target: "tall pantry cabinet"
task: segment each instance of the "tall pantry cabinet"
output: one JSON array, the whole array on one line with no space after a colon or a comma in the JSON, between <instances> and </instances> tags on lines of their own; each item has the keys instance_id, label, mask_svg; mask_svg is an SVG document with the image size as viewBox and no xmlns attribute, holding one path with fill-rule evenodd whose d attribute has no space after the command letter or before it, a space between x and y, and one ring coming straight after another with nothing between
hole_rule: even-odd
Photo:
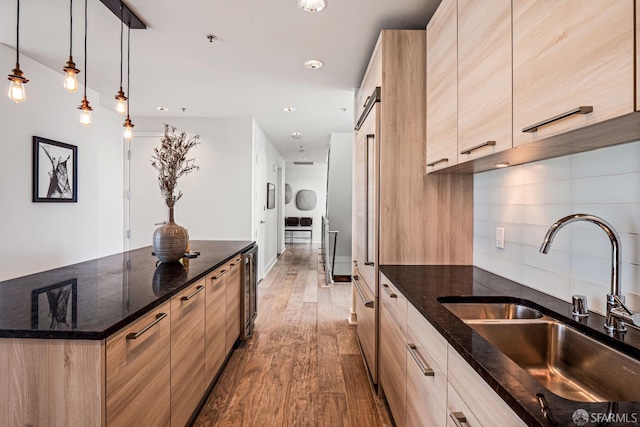
<instances>
[{"instance_id":1,"label":"tall pantry cabinet","mask_svg":"<svg viewBox=\"0 0 640 427\"><path fill-rule=\"evenodd\" d=\"M377 383L378 325L379 265L446 264L472 264L472 205L473 179L471 175L437 174L426 175L426 88L425 84L426 62L425 30L383 30L379 37L360 88L356 96L356 120L354 154L353 258L354 296L358 335L372 379Z\"/></svg>"}]
</instances>

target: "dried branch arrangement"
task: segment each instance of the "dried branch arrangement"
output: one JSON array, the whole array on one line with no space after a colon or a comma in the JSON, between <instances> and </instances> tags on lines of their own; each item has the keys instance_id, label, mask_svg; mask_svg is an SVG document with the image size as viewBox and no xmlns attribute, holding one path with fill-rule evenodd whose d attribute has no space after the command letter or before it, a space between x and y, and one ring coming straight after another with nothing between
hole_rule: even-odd
<instances>
[{"instance_id":1,"label":"dried branch arrangement","mask_svg":"<svg viewBox=\"0 0 640 427\"><path fill-rule=\"evenodd\" d=\"M154 148L154 154L152 157L152 166L159 172L158 181L162 196L165 200L166 204L169 208L173 208L175 204L183 195L182 191L175 192L178 178L189 173L200 169L195 164L195 159L187 159L187 155L190 149L199 144L198 140L200 136L196 135L188 138L184 131L176 135L176 128L165 124L164 136L161 139L161 146Z\"/></svg>"}]
</instances>

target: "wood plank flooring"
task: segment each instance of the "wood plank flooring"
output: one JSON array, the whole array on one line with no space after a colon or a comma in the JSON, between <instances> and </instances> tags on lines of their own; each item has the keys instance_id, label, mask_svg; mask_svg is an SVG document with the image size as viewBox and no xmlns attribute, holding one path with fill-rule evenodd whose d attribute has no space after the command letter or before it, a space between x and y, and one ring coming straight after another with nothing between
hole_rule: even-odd
<instances>
[{"instance_id":1,"label":"wood plank flooring","mask_svg":"<svg viewBox=\"0 0 640 427\"><path fill-rule=\"evenodd\" d=\"M352 296L350 283L338 283L330 287L324 287L324 272L318 272L318 249L307 244L288 245L286 250L264 280L258 286L258 313L253 337L236 349L194 425L198 427L211 426L343 426L348 427L391 426L385 404L373 394L357 342L355 327L348 324Z\"/></svg>"}]
</instances>

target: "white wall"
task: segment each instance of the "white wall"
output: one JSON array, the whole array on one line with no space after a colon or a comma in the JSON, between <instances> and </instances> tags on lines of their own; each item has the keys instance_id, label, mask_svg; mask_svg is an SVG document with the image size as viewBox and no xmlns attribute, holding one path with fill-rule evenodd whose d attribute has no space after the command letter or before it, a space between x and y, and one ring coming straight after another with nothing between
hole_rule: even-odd
<instances>
[{"instance_id":1,"label":"white wall","mask_svg":"<svg viewBox=\"0 0 640 427\"><path fill-rule=\"evenodd\" d=\"M137 120L135 129L138 134L153 133L162 134L165 122L190 134L200 134L200 144L189 152L189 157L194 158L200 169L179 179L177 188L183 192L183 197L176 203L175 210L176 222L189 230L190 239L195 240L213 239L218 240L252 240L251 208L252 168L251 119L194 119L169 117L165 118L146 118ZM132 248L151 244L153 230L158 227L155 223L166 219L169 211L161 197L157 181L157 171L150 165L153 148L160 145L160 136L135 137L132 141L132 166L141 164L143 169L139 174L132 170L132 201L131 206L132 228ZM153 200L136 203L140 198L149 196ZM141 184L135 180L145 180Z\"/></svg>"},{"instance_id":2,"label":"white wall","mask_svg":"<svg viewBox=\"0 0 640 427\"><path fill-rule=\"evenodd\" d=\"M353 149L353 133L331 133L329 159L327 208L327 217L330 222L329 229L339 231L335 253L336 264L333 271L333 275L351 275L352 267L352 171ZM332 243L334 237L330 236Z\"/></svg>"},{"instance_id":3,"label":"white wall","mask_svg":"<svg viewBox=\"0 0 640 427\"><path fill-rule=\"evenodd\" d=\"M313 226L312 241L315 243L321 243L322 217L326 210L327 174L327 167L326 163L317 163L312 166L297 166L287 162L285 182L289 184L292 188L292 198L291 202L285 205L285 217L313 217ZM303 189L313 190L316 194L317 200L316 206L313 210L305 211L297 209L296 204L296 194ZM294 242L299 241L308 241L308 234L304 233L296 233L296 235L300 235L300 239L294 238Z\"/></svg>"},{"instance_id":4,"label":"white wall","mask_svg":"<svg viewBox=\"0 0 640 427\"><path fill-rule=\"evenodd\" d=\"M3 126L3 165L0 169L0 197L2 204L0 219L3 225L0 249L0 281L87 260L123 251L123 166L122 117L99 105L99 94L88 89L88 98L93 108L93 125L85 129L79 122L79 112L76 108L82 99L82 92L69 94L62 87L63 76L61 71L50 69L21 54L21 67L30 81L26 86L27 100L17 105L6 97L9 82L5 77L0 100L0 114ZM38 136L78 146L78 203L32 203L32 136ZM0 62L8 67L15 63L15 50L0 44Z\"/></svg>"},{"instance_id":5,"label":"white wall","mask_svg":"<svg viewBox=\"0 0 640 427\"><path fill-rule=\"evenodd\" d=\"M599 216L612 224L622 239L622 290L631 309L640 310L640 142L626 144L505 169L476 174L474 178L474 264L480 267L569 302L572 294L582 294L588 297L590 309L600 313L605 313L605 298L610 289L611 244L605 233L596 225L584 222L572 224L560 230L548 255L539 254L538 250L549 226L561 217L574 213L585 213ZM498 225L505 228L506 242L504 250L495 247L495 229Z\"/></svg>"}]
</instances>

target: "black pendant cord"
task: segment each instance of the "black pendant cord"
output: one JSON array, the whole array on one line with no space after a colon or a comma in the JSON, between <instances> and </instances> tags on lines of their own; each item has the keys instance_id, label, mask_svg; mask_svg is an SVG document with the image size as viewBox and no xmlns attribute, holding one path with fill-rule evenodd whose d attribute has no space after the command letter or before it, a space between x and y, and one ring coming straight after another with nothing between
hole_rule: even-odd
<instances>
[{"instance_id":1,"label":"black pendant cord","mask_svg":"<svg viewBox=\"0 0 640 427\"><path fill-rule=\"evenodd\" d=\"M84 71L85 76L84 83L84 97L86 100L87 82L87 74L88 76L87 67L87 20L88 22L87 15L87 0L85 0L85 17L84 38L84 65L85 73Z\"/></svg>"},{"instance_id":2,"label":"black pendant cord","mask_svg":"<svg viewBox=\"0 0 640 427\"><path fill-rule=\"evenodd\" d=\"M129 102L131 97L130 94L130 31L131 29L129 25L128 28L128 42L127 63L127 116L129 116Z\"/></svg>"},{"instance_id":3,"label":"black pendant cord","mask_svg":"<svg viewBox=\"0 0 640 427\"><path fill-rule=\"evenodd\" d=\"M70 41L69 45L70 47L69 52L69 56L72 57L72 53L73 33L73 0L70 0Z\"/></svg>"},{"instance_id":4,"label":"black pendant cord","mask_svg":"<svg viewBox=\"0 0 640 427\"><path fill-rule=\"evenodd\" d=\"M20 11L20 0L17 0L17 9L16 38L16 64L19 64L19 31Z\"/></svg>"},{"instance_id":5,"label":"black pendant cord","mask_svg":"<svg viewBox=\"0 0 640 427\"><path fill-rule=\"evenodd\" d=\"M120 38L120 88L122 88L123 80L123 24L124 26L123 17L123 5L121 2L120 7L121 31Z\"/></svg>"}]
</instances>

